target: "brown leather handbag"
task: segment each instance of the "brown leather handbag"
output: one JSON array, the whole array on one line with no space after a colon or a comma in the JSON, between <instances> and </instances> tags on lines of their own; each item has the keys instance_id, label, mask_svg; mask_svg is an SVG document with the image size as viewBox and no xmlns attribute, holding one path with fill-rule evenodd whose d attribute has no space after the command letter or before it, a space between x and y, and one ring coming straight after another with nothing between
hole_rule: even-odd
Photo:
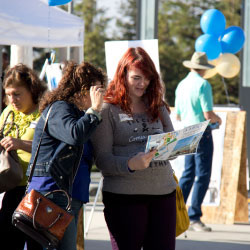
<instances>
[{"instance_id":1,"label":"brown leather handbag","mask_svg":"<svg viewBox=\"0 0 250 250\"><path fill-rule=\"evenodd\" d=\"M56 248L63 237L65 231L68 226L73 218L73 216L66 210L70 210L70 199L67 193L63 190L56 190L48 193L44 195L32 189L30 193L26 194L16 209L12 217L12 222L15 226L35 240L48 249L52 249ZM67 196L68 200L68 204L65 210L54 203L46 197L56 192L63 192Z\"/></svg>"},{"instance_id":2,"label":"brown leather handbag","mask_svg":"<svg viewBox=\"0 0 250 250\"><path fill-rule=\"evenodd\" d=\"M16 150L12 150L8 152L0 145L0 193L1 193L5 192L14 188L22 181L23 177L23 171L22 167L19 162L18 156ZM17 137L18 139L19 132L18 125L14 123L14 111L10 110L5 119L2 127L0 130L0 140L9 134L11 130L15 127L16 127ZM9 127L5 133L4 132L7 125L9 125ZM12 115L11 121L7 122L9 117L11 116Z\"/></svg>"},{"instance_id":3,"label":"brown leather handbag","mask_svg":"<svg viewBox=\"0 0 250 250\"><path fill-rule=\"evenodd\" d=\"M63 236L65 231L72 220L74 216L69 213L71 209L71 200L69 196L66 191L62 190L56 190L48 193L44 195L32 189L30 193L26 194L14 212L12 218L12 224L38 242L47 249L56 249ZM50 196L57 192L61 192L65 194L68 200L68 206L64 209L59 206L46 197ZM42 139L43 134L46 127L50 111L52 106L51 106L47 114L42 134L34 157L34 161L31 167L30 177L29 175L28 184L31 181L34 171Z\"/></svg>"}]
</instances>

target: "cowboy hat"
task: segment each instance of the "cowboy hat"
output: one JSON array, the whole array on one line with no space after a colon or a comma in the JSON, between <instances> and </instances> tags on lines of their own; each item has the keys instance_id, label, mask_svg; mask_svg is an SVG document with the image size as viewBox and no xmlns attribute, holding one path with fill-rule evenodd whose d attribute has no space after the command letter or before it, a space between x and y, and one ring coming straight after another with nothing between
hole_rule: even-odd
<instances>
[{"instance_id":1,"label":"cowboy hat","mask_svg":"<svg viewBox=\"0 0 250 250\"><path fill-rule=\"evenodd\" d=\"M183 65L188 68L197 69L209 69L214 68L214 66L208 63L207 57L205 52L194 52L190 61L186 60L187 61L183 61Z\"/></svg>"}]
</instances>

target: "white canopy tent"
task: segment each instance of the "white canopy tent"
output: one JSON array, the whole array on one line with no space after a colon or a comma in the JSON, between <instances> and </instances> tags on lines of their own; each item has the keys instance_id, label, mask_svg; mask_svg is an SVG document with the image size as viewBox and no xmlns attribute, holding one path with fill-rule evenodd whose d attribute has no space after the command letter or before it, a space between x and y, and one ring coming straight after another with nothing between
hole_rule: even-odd
<instances>
[{"instance_id":1,"label":"white canopy tent","mask_svg":"<svg viewBox=\"0 0 250 250\"><path fill-rule=\"evenodd\" d=\"M32 67L33 63L33 58L32 47L50 48L69 47L79 47L79 61L83 60L84 25L84 23L82 19L65 11L58 7L48 6L48 0L0 0L0 45L11 45L11 66L21 62L26 64ZM0 52L0 75L2 75L2 62L1 49ZM0 88L0 112L1 110L1 105L2 93L1 95L2 88Z\"/></svg>"},{"instance_id":2,"label":"white canopy tent","mask_svg":"<svg viewBox=\"0 0 250 250\"><path fill-rule=\"evenodd\" d=\"M63 10L57 7L48 6L47 0L0 0L0 44L5 45L14 45L49 48L54 47L52 48L71 46L83 46L84 27L82 19Z\"/></svg>"}]
</instances>

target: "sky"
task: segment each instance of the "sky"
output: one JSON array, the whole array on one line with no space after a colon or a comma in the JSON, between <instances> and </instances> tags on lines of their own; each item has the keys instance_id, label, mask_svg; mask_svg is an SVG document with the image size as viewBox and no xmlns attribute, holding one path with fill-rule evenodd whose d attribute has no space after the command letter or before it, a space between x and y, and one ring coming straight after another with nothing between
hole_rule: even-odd
<instances>
[{"instance_id":1,"label":"sky","mask_svg":"<svg viewBox=\"0 0 250 250\"><path fill-rule=\"evenodd\" d=\"M127 0L96 0L97 4L97 8L104 8L106 13L105 16L113 18L117 17L118 14L119 16L118 9L121 2L125 1ZM115 29L115 20L111 20L109 23L109 28L107 29L107 33L113 33ZM81 0L72 0L75 2L83 1Z\"/></svg>"},{"instance_id":2,"label":"sky","mask_svg":"<svg viewBox=\"0 0 250 250\"><path fill-rule=\"evenodd\" d=\"M114 18L120 15L119 13L119 9L120 3L125 2L127 1L125 0L96 0L97 4L97 8L104 8L105 10L105 16L112 18L114 19L110 21L108 25L108 27L106 31L108 36L112 36L112 33L120 31L116 30L115 22ZM83 0L73 0L75 4L76 3L80 2Z\"/></svg>"},{"instance_id":3,"label":"sky","mask_svg":"<svg viewBox=\"0 0 250 250\"><path fill-rule=\"evenodd\" d=\"M112 16L112 17L117 15L117 9L119 5L120 1L121 2L125 0L96 0L97 4L97 6L98 8L103 7L106 9L107 9L107 16ZM81 0L73 0L75 3L83 1Z\"/></svg>"}]
</instances>

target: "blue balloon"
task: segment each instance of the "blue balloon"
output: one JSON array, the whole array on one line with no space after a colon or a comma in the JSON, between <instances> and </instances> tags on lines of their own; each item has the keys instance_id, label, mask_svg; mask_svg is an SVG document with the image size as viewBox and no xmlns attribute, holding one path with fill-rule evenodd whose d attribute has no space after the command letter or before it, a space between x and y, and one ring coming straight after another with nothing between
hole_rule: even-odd
<instances>
[{"instance_id":1,"label":"blue balloon","mask_svg":"<svg viewBox=\"0 0 250 250\"><path fill-rule=\"evenodd\" d=\"M48 0L48 5L51 6L63 5L71 1L72 0Z\"/></svg>"},{"instance_id":2,"label":"blue balloon","mask_svg":"<svg viewBox=\"0 0 250 250\"><path fill-rule=\"evenodd\" d=\"M206 11L205 11L201 17L200 21L200 25L202 30L204 33L214 35L219 37L224 30L225 30L226 24L226 20L223 14L223 13L216 9L210 9Z\"/></svg>"},{"instance_id":3,"label":"blue balloon","mask_svg":"<svg viewBox=\"0 0 250 250\"><path fill-rule=\"evenodd\" d=\"M195 46L195 50L198 52L205 52L207 56L208 60L213 60L219 57L219 56L221 52L221 46L217 36L212 35L208 34L203 34L196 39Z\"/></svg>"},{"instance_id":4,"label":"blue balloon","mask_svg":"<svg viewBox=\"0 0 250 250\"><path fill-rule=\"evenodd\" d=\"M237 26L231 26L225 30L222 34L220 44L221 42L222 53L230 53L234 54L240 51L243 46L245 39L244 31L239 27Z\"/></svg>"}]
</instances>

